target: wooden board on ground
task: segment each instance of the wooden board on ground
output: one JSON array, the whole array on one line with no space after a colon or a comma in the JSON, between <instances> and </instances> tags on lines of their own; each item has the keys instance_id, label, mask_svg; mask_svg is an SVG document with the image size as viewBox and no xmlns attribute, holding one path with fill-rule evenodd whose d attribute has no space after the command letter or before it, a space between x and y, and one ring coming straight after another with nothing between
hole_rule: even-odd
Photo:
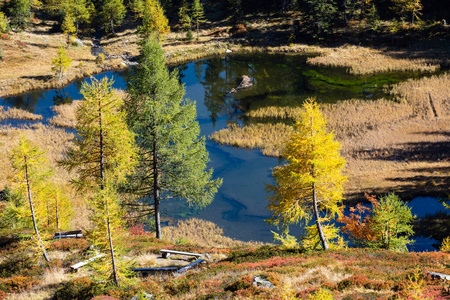
<instances>
[{"instance_id":1,"label":"wooden board on ground","mask_svg":"<svg viewBox=\"0 0 450 300\"><path fill-rule=\"evenodd\" d=\"M195 267L204 261L205 261L204 259L200 259L184 267L179 269L177 272L180 273L184 272Z\"/></svg>"},{"instance_id":2,"label":"wooden board on ground","mask_svg":"<svg viewBox=\"0 0 450 300\"><path fill-rule=\"evenodd\" d=\"M165 258L167 258L171 254L178 255L193 256L197 259L201 257L202 255L202 254L186 252L177 251L173 250L161 249L160 252L162 253L162 257Z\"/></svg>"},{"instance_id":3,"label":"wooden board on ground","mask_svg":"<svg viewBox=\"0 0 450 300\"><path fill-rule=\"evenodd\" d=\"M77 271L80 268L102 257L106 255L103 253L101 253L89 259L78 263L73 265L70 267L73 271Z\"/></svg>"},{"instance_id":4,"label":"wooden board on ground","mask_svg":"<svg viewBox=\"0 0 450 300\"><path fill-rule=\"evenodd\" d=\"M82 230L74 230L72 231L68 231L56 232L53 237L54 239L67 238L79 238L83 237Z\"/></svg>"}]
</instances>

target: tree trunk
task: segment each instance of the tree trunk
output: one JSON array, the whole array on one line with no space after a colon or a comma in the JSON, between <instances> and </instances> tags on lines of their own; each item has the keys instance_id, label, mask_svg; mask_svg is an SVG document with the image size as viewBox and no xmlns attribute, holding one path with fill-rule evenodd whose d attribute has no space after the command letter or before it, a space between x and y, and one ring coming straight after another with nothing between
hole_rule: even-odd
<instances>
[{"instance_id":1,"label":"tree trunk","mask_svg":"<svg viewBox=\"0 0 450 300\"><path fill-rule=\"evenodd\" d=\"M112 33L114 34L116 32L114 32L113 17L111 16L110 20Z\"/></svg>"},{"instance_id":2,"label":"tree trunk","mask_svg":"<svg viewBox=\"0 0 450 300\"><path fill-rule=\"evenodd\" d=\"M24 156L25 164L26 184L27 182L28 197L31 211L34 229L39 243L42 249L44 258L47 262L51 262L50 261L48 257L44 246L40 237L40 235L37 226L34 210L32 199L30 186L29 181L28 173L27 160L26 156Z\"/></svg>"},{"instance_id":3,"label":"tree trunk","mask_svg":"<svg viewBox=\"0 0 450 300\"><path fill-rule=\"evenodd\" d=\"M153 191L154 207L155 221L156 237L157 239L161 239L161 234L160 215L160 211L159 204L160 201L159 196L160 198L159 191L159 176L158 167L157 148L156 135L155 135L153 143L153 167L152 165L153 171Z\"/></svg>"},{"instance_id":4,"label":"tree trunk","mask_svg":"<svg viewBox=\"0 0 450 300\"><path fill-rule=\"evenodd\" d=\"M49 208L49 204L47 199L46 203L47 215L47 224L49 228L50 226L50 221Z\"/></svg>"},{"instance_id":5,"label":"tree trunk","mask_svg":"<svg viewBox=\"0 0 450 300\"><path fill-rule=\"evenodd\" d=\"M55 218L56 224L56 228L59 232L59 223L58 208L58 197L56 194L55 203Z\"/></svg>"},{"instance_id":6,"label":"tree trunk","mask_svg":"<svg viewBox=\"0 0 450 300\"><path fill-rule=\"evenodd\" d=\"M108 202L107 196L105 200L106 212L106 219L108 235L110 249L111 259L113 271L113 280L116 285L119 285L118 279L113 247L111 230L110 227L110 220ZM99 132L100 138L100 161L101 183L101 190L103 191L105 190L104 179L105 181L104 174L104 156L103 141L102 118L102 109L101 102L99 99L99 122L100 134Z\"/></svg>"},{"instance_id":7,"label":"tree trunk","mask_svg":"<svg viewBox=\"0 0 450 300\"><path fill-rule=\"evenodd\" d=\"M197 19L197 41L199 38L199 22Z\"/></svg>"},{"instance_id":8,"label":"tree trunk","mask_svg":"<svg viewBox=\"0 0 450 300\"><path fill-rule=\"evenodd\" d=\"M321 242L322 246L324 250L328 250L329 248L327 241L324 235L322 227L320 222L318 208L317 203L317 199L315 183L313 183L313 208L316 221L317 231L318 229L319 238Z\"/></svg>"},{"instance_id":9,"label":"tree trunk","mask_svg":"<svg viewBox=\"0 0 450 300\"><path fill-rule=\"evenodd\" d=\"M313 207L314 215L316 220L316 224L320 241L324 250L328 250L329 248L327 241L324 235L320 221L320 219L317 202L317 201L316 185L314 181L312 185L313 193ZM310 118L311 126L311 137L314 137L313 126L313 122L312 118ZM311 174L314 179L316 178L315 171L315 167L313 164ZM314 145L312 150L314 151Z\"/></svg>"}]
</instances>

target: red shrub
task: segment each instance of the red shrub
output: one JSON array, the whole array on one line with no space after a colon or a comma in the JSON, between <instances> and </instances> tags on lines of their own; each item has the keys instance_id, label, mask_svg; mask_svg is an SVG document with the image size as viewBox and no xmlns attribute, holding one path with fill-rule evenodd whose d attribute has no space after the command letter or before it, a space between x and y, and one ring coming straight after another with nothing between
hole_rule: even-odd
<instances>
[{"instance_id":1,"label":"red shrub","mask_svg":"<svg viewBox=\"0 0 450 300\"><path fill-rule=\"evenodd\" d=\"M16 276L14 277L0 279L0 289L6 292L20 292L29 289L34 285L38 284L40 280L37 280L30 276Z\"/></svg>"},{"instance_id":2,"label":"red shrub","mask_svg":"<svg viewBox=\"0 0 450 300\"><path fill-rule=\"evenodd\" d=\"M90 243L84 238L68 238L66 239L59 239L52 242L48 245L48 249L51 250L59 250L63 251L76 250L84 250L90 246Z\"/></svg>"},{"instance_id":3,"label":"red shrub","mask_svg":"<svg viewBox=\"0 0 450 300\"><path fill-rule=\"evenodd\" d=\"M338 290L342 290L353 287L363 287L371 282L370 281L370 280L364 276L362 275L354 275L339 282L337 286Z\"/></svg>"}]
</instances>

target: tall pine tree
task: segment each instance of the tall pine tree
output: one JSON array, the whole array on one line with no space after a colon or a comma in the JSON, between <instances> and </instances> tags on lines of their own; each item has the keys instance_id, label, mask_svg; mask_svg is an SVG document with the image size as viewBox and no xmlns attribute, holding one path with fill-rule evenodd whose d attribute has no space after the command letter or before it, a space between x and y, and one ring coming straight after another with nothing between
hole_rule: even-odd
<instances>
[{"instance_id":1,"label":"tall pine tree","mask_svg":"<svg viewBox=\"0 0 450 300\"><path fill-rule=\"evenodd\" d=\"M203 206L210 204L221 183L221 179L212 179L213 169L206 171L206 165L209 160L205 145L204 138L199 138L200 130L196 117L196 108L194 102L183 98L185 93L183 86L179 84L177 72L169 73L165 65L164 54L156 38L152 36L143 45L141 51L140 65L128 83L127 89L129 96L125 103L130 129L134 131L139 149L139 161L137 170L129 181L129 190L148 205L155 218L156 237L161 239L160 212L160 202L175 197Z\"/></svg>"},{"instance_id":2,"label":"tall pine tree","mask_svg":"<svg viewBox=\"0 0 450 300\"><path fill-rule=\"evenodd\" d=\"M117 250L120 245L116 242L120 235L123 225L122 213L117 202L116 185L125 179L125 176L132 172L135 161L135 151L133 135L128 129L125 122L125 114L120 109L122 105L122 99L116 95L112 89L112 82L106 78L100 81L93 79L92 84L83 84L81 91L84 98L77 111L77 125L78 137L75 141L75 147L69 150L66 159L61 163L70 170L75 169L78 174L78 179L74 182L81 187L88 188L93 192L93 196L88 199L93 213L91 218L95 227L92 237L92 241L100 250L105 255L98 269L103 280L108 280L112 279L115 284L119 284L119 279L124 277L124 270L118 267L118 255Z\"/></svg>"},{"instance_id":3,"label":"tall pine tree","mask_svg":"<svg viewBox=\"0 0 450 300\"><path fill-rule=\"evenodd\" d=\"M338 203L342 200L343 184L346 178L341 173L346 161L339 155L340 144L334 140L333 134L326 131L326 122L315 101L310 99L305 102L303 111L295 126L295 131L282 154L287 163L274 169L273 174L276 181L276 185L267 187L270 193L268 209L272 212L272 216L268 221L273 224L277 225L281 224L286 233L289 225L297 223L301 220L308 221L314 218L316 226L316 232L323 250L327 250L329 246L327 241L330 237L325 236L322 220L328 220L338 214L339 210ZM312 228L308 228L310 234Z\"/></svg>"},{"instance_id":4,"label":"tall pine tree","mask_svg":"<svg viewBox=\"0 0 450 300\"><path fill-rule=\"evenodd\" d=\"M197 39L199 39L199 24L205 22L205 18L204 13L203 6L200 0L194 0L192 8L192 20L194 20L196 24L197 34Z\"/></svg>"}]
</instances>

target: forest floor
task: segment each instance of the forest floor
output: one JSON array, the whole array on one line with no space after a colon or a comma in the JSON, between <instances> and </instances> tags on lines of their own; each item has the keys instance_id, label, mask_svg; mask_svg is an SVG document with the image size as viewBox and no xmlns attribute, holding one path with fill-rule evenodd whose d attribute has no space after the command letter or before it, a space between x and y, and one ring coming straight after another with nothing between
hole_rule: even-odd
<instances>
[{"instance_id":1,"label":"forest floor","mask_svg":"<svg viewBox=\"0 0 450 300\"><path fill-rule=\"evenodd\" d=\"M384 250L347 248L339 250L305 252L297 248L287 248L273 245L257 246L247 243L222 244L223 240L219 241L220 233L206 230L203 236L198 236L200 243L186 239L181 243L172 239L168 241L156 239L146 232L133 232L125 237L127 242L121 248L124 252L120 259L137 268L185 266L193 261L186 256L172 255L163 260L159 252L162 248L202 254L203 262L195 268L181 273L162 272L145 274L136 274L121 282L120 287L100 284L89 265L74 273L69 270L71 265L88 259L92 254L87 250L90 244L85 238L77 239L48 240L47 251L52 263L46 264L24 245L24 241L0 231L0 299L12 300L75 299L130 299L137 295L151 294L153 299L327 299L363 300L376 299L382 300L397 299L427 299L442 300L450 298L450 288L448 280L433 279L428 272L448 274L450 263L450 255L444 252L400 253ZM269 281L267 286L258 286L255 281L256 277ZM329 294L327 298L311 297L319 293ZM198 229L197 225L209 225L195 223L192 232ZM40 267L34 266L40 261Z\"/></svg>"}]
</instances>

